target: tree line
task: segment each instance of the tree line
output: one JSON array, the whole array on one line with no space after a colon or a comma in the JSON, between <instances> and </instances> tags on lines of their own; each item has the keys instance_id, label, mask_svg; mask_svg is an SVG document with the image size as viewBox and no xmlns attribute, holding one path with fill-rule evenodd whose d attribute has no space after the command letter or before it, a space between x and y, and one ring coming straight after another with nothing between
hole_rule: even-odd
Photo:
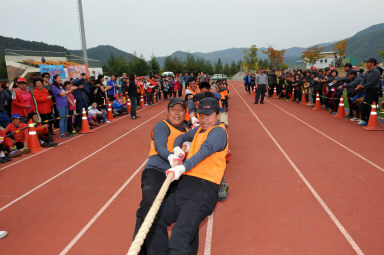
<instances>
[{"instance_id":1,"label":"tree line","mask_svg":"<svg viewBox=\"0 0 384 255\"><path fill-rule=\"evenodd\" d=\"M152 56L148 62L142 57L135 56L133 59L129 60L121 56L117 57L111 54L107 62L103 66L103 71L108 75L114 73L119 74L133 72L138 75L159 74L165 71L170 71L174 73L195 73L202 72L212 74L217 73L231 76L237 73L240 69L240 62L235 62L223 64L220 58L213 64L209 61L203 58L197 58L190 54L188 54L185 60L175 57L167 56L164 61L163 67L161 67L156 57Z\"/></svg>"}]
</instances>

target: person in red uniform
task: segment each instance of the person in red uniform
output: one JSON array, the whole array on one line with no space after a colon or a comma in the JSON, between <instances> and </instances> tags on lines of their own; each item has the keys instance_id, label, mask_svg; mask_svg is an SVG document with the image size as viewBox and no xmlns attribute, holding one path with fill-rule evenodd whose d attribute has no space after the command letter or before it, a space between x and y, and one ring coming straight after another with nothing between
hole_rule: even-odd
<instances>
[{"instance_id":1,"label":"person in red uniform","mask_svg":"<svg viewBox=\"0 0 384 255\"><path fill-rule=\"evenodd\" d=\"M28 153L31 151L28 147L28 141L29 137L28 128L27 124L21 122L21 116L16 113L11 115L11 118L12 122L3 130L6 135L12 135L9 137L12 144L12 150L14 150L18 149L23 153Z\"/></svg>"},{"instance_id":2,"label":"person in red uniform","mask_svg":"<svg viewBox=\"0 0 384 255\"><path fill-rule=\"evenodd\" d=\"M220 114L218 99L209 97L200 101L198 111L200 119L200 126L185 133L176 138L173 151L175 156L185 156L184 152L179 148L186 142L191 142L187 158L183 163L166 171L167 174L174 173L174 180L179 180L176 190L166 198L159 212L157 221L152 228L152 235L150 240L147 240L148 254L165 255L196 254L191 248L192 243L201 223L206 217L212 213L218 200L218 191L226 166L225 156L228 149L228 136L224 124L219 122ZM167 228L174 223L170 239L169 240Z\"/></svg>"}]
</instances>

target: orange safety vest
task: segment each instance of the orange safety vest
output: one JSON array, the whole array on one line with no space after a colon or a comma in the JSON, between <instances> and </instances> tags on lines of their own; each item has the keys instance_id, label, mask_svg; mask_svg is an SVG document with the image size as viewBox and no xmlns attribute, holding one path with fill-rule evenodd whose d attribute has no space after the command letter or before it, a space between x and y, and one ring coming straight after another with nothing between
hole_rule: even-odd
<instances>
[{"instance_id":1,"label":"orange safety vest","mask_svg":"<svg viewBox=\"0 0 384 255\"><path fill-rule=\"evenodd\" d=\"M187 122L191 119L189 113L189 109L187 106L186 111L185 121L187 121Z\"/></svg>"},{"instance_id":2,"label":"orange safety vest","mask_svg":"<svg viewBox=\"0 0 384 255\"><path fill-rule=\"evenodd\" d=\"M188 172L184 173L186 175L192 176L207 180L220 185L226 166L226 161L225 157L227 153L228 149L228 133L227 136L227 144L224 150L216 152L206 158ZM187 159L189 159L194 155L200 150L201 146L207 138L210 132L215 128L221 127L227 132L223 123L217 125L202 133L200 133L201 129L201 125L198 129L195 135L188 153Z\"/></svg>"},{"instance_id":3,"label":"orange safety vest","mask_svg":"<svg viewBox=\"0 0 384 255\"><path fill-rule=\"evenodd\" d=\"M198 93L200 93L200 90L198 86L196 91L193 91L191 88L190 90L193 96L194 95Z\"/></svg>"},{"instance_id":4,"label":"orange safety vest","mask_svg":"<svg viewBox=\"0 0 384 255\"><path fill-rule=\"evenodd\" d=\"M177 129L171 125L168 121L164 120L163 121L168 127L170 131L170 133L168 137L167 146L168 151L173 152L173 147L175 139L180 135L186 132L187 131L185 127L184 130L185 130L184 132ZM158 155L158 153L155 148L154 143L153 136L153 132L152 130L151 139L151 143L150 148L149 157L154 155Z\"/></svg>"}]
</instances>

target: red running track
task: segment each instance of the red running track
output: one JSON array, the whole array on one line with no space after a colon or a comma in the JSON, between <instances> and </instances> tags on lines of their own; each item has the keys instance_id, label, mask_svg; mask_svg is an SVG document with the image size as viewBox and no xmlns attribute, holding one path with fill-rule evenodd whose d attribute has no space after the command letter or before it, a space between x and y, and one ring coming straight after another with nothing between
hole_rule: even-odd
<instances>
[{"instance_id":1,"label":"red running track","mask_svg":"<svg viewBox=\"0 0 384 255\"><path fill-rule=\"evenodd\" d=\"M240 82L232 82L229 118L230 147L233 157L226 172L226 177L230 187L230 195L226 201L219 203L213 215L200 226L200 254L383 254L384 218L382 212L384 208L384 162L380 142L384 137L384 133L367 131L344 120L332 118L325 111L317 112L291 102L268 100L265 105L253 105L251 96L245 93ZM135 222L135 214L140 198L140 172L148 154L150 133L155 123L165 117L166 102L162 102L141 112L141 117L135 121L125 118L97 130L92 134L81 136L56 148L24 160L0 171L0 229L7 229L10 235L0 241L0 254L125 254L129 247Z\"/></svg>"}]
</instances>

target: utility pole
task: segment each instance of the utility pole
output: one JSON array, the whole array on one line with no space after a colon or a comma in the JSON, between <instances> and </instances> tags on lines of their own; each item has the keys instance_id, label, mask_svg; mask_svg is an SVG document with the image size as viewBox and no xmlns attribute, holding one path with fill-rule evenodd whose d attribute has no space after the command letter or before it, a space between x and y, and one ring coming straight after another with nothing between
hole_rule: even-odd
<instances>
[{"instance_id":1,"label":"utility pole","mask_svg":"<svg viewBox=\"0 0 384 255\"><path fill-rule=\"evenodd\" d=\"M86 45L85 30L83 14L82 4L82 0L78 0L78 1L79 21L81 38L81 42L82 46L84 63L86 65L88 65L87 49Z\"/></svg>"}]
</instances>

